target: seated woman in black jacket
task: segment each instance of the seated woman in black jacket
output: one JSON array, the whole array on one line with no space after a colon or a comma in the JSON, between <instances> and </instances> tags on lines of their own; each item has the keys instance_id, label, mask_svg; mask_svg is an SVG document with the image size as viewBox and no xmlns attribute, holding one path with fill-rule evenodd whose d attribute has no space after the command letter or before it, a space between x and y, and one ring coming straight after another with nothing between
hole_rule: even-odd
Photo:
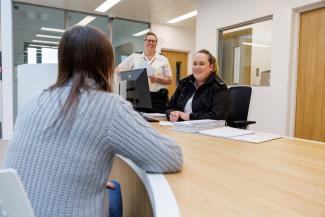
<instances>
[{"instance_id":1,"label":"seated woman in black jacket","mask_svg":"<svg viewBox=\"0 0 325 217\"><path fill-rule=\"evenodd\" d=\"M218 65L214 56L208 50L200 50L194 55L192 68L193 74L181 80L174 94L169 101L167 108L166 115L169 120L173 122L181 120L213 119L218 120L226 120L229 110L228 88L221 78L217 75Z\"/></svg>"}]
</instances>

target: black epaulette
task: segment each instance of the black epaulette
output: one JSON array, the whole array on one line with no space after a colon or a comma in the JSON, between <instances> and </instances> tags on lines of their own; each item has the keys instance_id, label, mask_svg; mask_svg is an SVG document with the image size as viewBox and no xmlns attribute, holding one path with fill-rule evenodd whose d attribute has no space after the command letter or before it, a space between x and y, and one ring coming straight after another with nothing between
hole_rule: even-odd
<instances>
[{"instance_id":1,"label":"black epaulette","mask_svg":"<svg viewBox=\"0 0 325 217\"><path fill-rule=\"evenodd\" d=\"M140 52L136 52L134 53L141 54L143 53L143 51L138 51Z\"/></svg>"},{"instance_id":2,"label":"black epaulette","mask_svg":"<svg viewBox=\"0 0 325 217\"><path fill-rule=\"evenodd\" d=\"M225 83L223 79L218 75L215 76L217 82L221 85L225 85Z\"/></svg>"}]
</instances>

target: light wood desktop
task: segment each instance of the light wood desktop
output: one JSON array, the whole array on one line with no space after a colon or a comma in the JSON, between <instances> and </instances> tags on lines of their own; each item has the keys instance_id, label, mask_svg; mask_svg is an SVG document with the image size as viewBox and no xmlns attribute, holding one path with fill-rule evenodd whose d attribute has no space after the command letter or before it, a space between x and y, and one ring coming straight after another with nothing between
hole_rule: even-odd
<instances>
[{"instance_id":1,"label":"light wood desktop","mask_svg":"<svg viewBox=\"0 0 325 217\"><path fill-rule=\"evenodd\" d=\"M166 127L159 126L154 122L154 127L163 134L175 140L182 148L184 156L184 165L181 173L164 175L175 196L181 217L212 217L216 216L225 217L266 217L270 216L283 217L325 217L325 143L321 143L291 138L284 138L257 144L223 139L173 131ZM162 204L169 202L150 198L150 191L148 194L148 183L144 183L129 165L119 158L114 163L111 177L118 178L122 185L124 212L125 216L153 216L155 212L153 203ZM155 215L165 217L173 215ZM165 189L153 189L160 191L165 191Z\"/></svg>"},{"instance_id":2,"label":"light wood desktop","mask_svg":"<svg viewBox=\"0 0 325 217\"><path fill-rule=\"evenodd\" d=\"M182 172L177 174L169 174L165 176L174 193L181 216L188 217L204 217L225 216L230 217L234 216L261 217L273 216L290 217L306 216L325 217L325 143L321 143L291 138L283 138L257 144L229 140L174 131L154 123L154 127L163 134L175 140L182 148L184 155L184 164ZM155 203L164 203L162 200Z\"/></svg>"}]
</instances>

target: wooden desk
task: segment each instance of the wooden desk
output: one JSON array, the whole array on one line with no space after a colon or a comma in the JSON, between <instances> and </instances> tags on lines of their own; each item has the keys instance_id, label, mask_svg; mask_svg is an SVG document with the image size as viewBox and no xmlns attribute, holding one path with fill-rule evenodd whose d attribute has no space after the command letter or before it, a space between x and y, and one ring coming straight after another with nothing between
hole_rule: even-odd
<instances>
[{"instance_id":1,"label":"wooden desk","mask_svg":"<svg viewBox=\"0 0 325 217\"><path fill-rule=\"evenodd\" d=\"M166 127L161 127L156 123L152 125L163 134L173 138L182 148L184 155L184 164L182 173L165 175L168 182L175 196L180 213L182 217L266 217L270 216L279 217L325 217L325 143L321 143L297 139L289 139L285 138L257 144L228 140L179 132L170 130ZM129 204L125 201L129 196L131 207L130 212L124 216L153 216L156 211L149 206L166 203L168 201L152 199L152 192L148 192L148 188L153 187L152 182L142 183L143 179L133 172L134 168L129 167L120 160L120 167L113 169L112 174L123 174L128 184L122 185L122 189L129 191L123 197L124 206ZM150 189L165 192L165 188L160 189ZM156 215L164 217L171 217L171 215ZM147 175L151 177L157 175Z\"/></svg>"},{"instance_id":2,"label":"wooden desk","mask_svg":"<svg viewBox=\"0 0 325 217\"><path fill-rule=\"evenodd\" d=\"M248 143L191 134L169 130L168 127L161 127L156 124L155 126L161 133L174 139L182 148L184 155L184 162L183 171L178 174L165 175L175 195L180 211L181 216L188 217L204 217L225 216L230 217L234 216L261 217L273 216L282 217L299 217L303 216L314 217L325 217L325 143L320 143L304 140L284 138L258 144Z\"/></svg>"}]
</instances>

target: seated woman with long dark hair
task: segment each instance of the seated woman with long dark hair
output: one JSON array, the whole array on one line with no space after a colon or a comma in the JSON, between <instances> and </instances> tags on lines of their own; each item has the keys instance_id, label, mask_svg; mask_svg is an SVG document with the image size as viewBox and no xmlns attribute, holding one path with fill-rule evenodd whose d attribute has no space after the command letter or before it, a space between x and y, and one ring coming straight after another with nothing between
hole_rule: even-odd
<instances>
[{"instance_id":1,"label":"seated woman with long dark hair","mask_svg":"<svg viewBox=\"0 0 325 217\"><path fill-rule=\"evenodd\" d=\"M112 89L112 76L114 72L114 58L111 44L105 33L94 28L77 26L66 31L61 38L58 51L59 68L57 82L47 90L30 101L17 117L14 134L7 151L5 161L5 167L15 169L20 176L29 196L36 217L107 217L109 212L106 187L106 182L111 169L114 155L118 154L130 159L140 167L147 171L156 173L175 172L180 171L182 164L182 153L180 147L171 140L161 135L155 130L136 112L132 108L131 104L114 94L110 93Z\"/></svg>"},{"instance_id":2,"label":"seated woman with long dark hair","mask_svg":"<svg viewBox=\"0 0 325 217\"><path fill-rule=\"evenodd\" d=\"M183 79L179 84L174 94L169 101L166 114L168 119L173 122L181 120L215 119L216 120L226 120L229 110L228 88L221 78L217 75L218 65L214 56L208 50L200 50L194 55L191 75Z\"/></svg>"}]
</instances>

